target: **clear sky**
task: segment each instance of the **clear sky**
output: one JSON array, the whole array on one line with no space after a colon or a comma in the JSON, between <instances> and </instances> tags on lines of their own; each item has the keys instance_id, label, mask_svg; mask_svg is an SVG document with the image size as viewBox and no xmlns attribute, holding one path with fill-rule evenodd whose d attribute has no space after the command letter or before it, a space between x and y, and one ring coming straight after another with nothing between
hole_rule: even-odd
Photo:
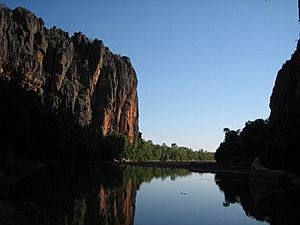
<instances>
[{"instance_id":1,"label":"clear sky","mask_svg":"<svg viewBox=\"0 0 300 225\"><path fill-rule=\"evenodd\" d=\"M91 38L101 39L115 53L129 56L138 75L138 87L140 114L140 129L145 139L150 139L157 143L176 143L181 146L187 146L196 150L200 148L207 150L214 151L223 139L223 128L237 129L243 127L246 121L258 118L267 118L270 111L268 105L277 72L285 61L289 59L296 46L296 41L299 37L299 25L297 21L297 0L291 0L182 0L109 0L105 1L89 0L85 1L63 0L0 1L9 7L24 6L43 18L47 27L57 26L72 34L76 31L81 31Z\"/></svg>"}]
</instances>

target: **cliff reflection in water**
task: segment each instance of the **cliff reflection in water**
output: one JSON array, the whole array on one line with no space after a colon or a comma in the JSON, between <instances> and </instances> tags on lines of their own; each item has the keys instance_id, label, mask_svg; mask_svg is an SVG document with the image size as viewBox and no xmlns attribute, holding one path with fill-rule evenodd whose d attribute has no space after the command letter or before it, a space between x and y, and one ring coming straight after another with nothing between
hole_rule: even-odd
<instances>
[{"instance_id":1,"label":"cliff reflection in water","mask_svg":"<svg viewBox=\"0 0 300 225\"><path fill-rule=\"evenodd\" d=\"M122 185L111 188L106 187L101 185L99 193L100 211L99 216L101 220L100 224L111 225L113 224L118 225L130 225L134 223L135 201L136 193L142 183L146 182L150 182L154 178L159 178L164 179L170 177L174 180L179 176L186 176L190 174L189 170L177 169L167 169L147 167L122 167L120 169L122 176Z\"/></svg>"},{"instance_id":2,"label":"cliff reflection in water","mask_svg":"<svg viewBox=\"0 0 300 225\"><path fill-rule=\"evenodd\" d=\"M154 178L165 178L171 176L172 180L179 176L185 176L191 173L186 170L151 168L121 167L102 166L100 167L67 167L45 168L34 172L25 179L11 187L9 191L0 197L12 206L18 213L13 217L8 220L12 220L11 224L52 225L112 225L130 225L134 224L135 203L137 191L142 183L151 181ZM14 223L15 217L19 217L18 223Z\"/></svg>"},{"instance_id":3,"label":"cliff reflection in water","mask_svg":"<svg viewBox=\"0 0 300 225\"><path fill-rule=\"evenodd\" d=\"M33 172L20 182L14 185L5 193L0 193L0 224L11 225L120 225L147 224L157 224L161 223L168 224L180 224L184 223L193 224L203 223L218 224L256 224L260 222L244 219L248 217L273 225L299 225L300 215L298 211L300 207L300 195L299 190L293 190L286 192L280 192L280 188L274 189L273 183L263 184L243 176L223 174L193 174L187 170L131 167L93 166L60 166L58 167L47 167ZM136 200L137 192L143 183L149 183L154 178L159 178L164 181L156 180L144 186L139 195L138 203L140 208L136 211ZM231 204L240 204L246 215L242 211L233 210ZM223 198L218 189L224 193L223 207L219 197ZM222 216L216 218L215 213ZM182 177L172 183L177 177ZM154 209L154 204L160 204Z\"/></svg>"},{"instance_id":4,"label":"cliff reflection in water","mask_svg":"<svg viewBox=\"0 0 300 225\"><path fill-rule=\"evenodd\" d=\"M260 181L250 180L246 177L239 177L228 174L215 174L215 182L223 193L225 199L223 203L223 207L230 207L230 205L236 203L241 205L246 215L259 221L263 222L267 222L272 225L299 225L300 217L299 211L300 207L300 189L294 189L289 191L278 188L275 189L272 184L262 184L258 182Z\"/></svg>"}]
</instances>

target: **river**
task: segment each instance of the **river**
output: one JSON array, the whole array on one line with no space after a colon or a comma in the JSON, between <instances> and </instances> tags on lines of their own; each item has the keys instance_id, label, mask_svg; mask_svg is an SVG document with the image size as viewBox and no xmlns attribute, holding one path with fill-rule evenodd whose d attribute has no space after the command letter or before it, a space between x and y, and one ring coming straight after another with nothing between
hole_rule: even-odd
<instances>
[{"instance_id":1,"label":"river","mask_svg":"<svg viewBox=\"0 0 300 225\"><path fill-rule=\"evenodd\" d=\"M300 218L298 211L300 204L299 190L294 190L287 192L272 192L262 185L254 185L249 182L247 177L227 174L197 173L182 169L165 169L157 168L101 166L65 166L47 167L34 171L24 179L10 188L1 198L6 202L15 207L19 214L28 224L51 225L159 225L197 225L201 224L208 225L244 225L251 224L294 225L299 224Z\"/></svg>"}]
</instances>

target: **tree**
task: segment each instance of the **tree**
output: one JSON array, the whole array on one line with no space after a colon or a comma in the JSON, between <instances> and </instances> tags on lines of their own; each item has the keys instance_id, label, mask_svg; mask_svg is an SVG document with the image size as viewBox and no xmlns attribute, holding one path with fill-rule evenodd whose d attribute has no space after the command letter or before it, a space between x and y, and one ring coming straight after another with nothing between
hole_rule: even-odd
<instances>
[{"instance_id":1,"label":"tree","mask_svg":"<svg viewBox=\"0 0 300 225\"><path fill-rule=\"evenodd\" d=\"M177 144L176 143L172 143L171 146L172 149L177 148L178 148Z\"/></svg>"},{"instance_id":2,"label":"tree","mask_svg":"<svg viewBox=\"0 0 300 225\"><path fill-rule=\"evenodd\" d=\"M268 124L268 120L259 119L251 121L246 122L245 127L241 130L238 129L237 131L226 128L223 129L225 136L224 141L220 145L217 150L215 155L215 159L219 162L252 162L255 157L262 157L265 147L265 140L267 137Z\"/></svg>"}]
</instances>

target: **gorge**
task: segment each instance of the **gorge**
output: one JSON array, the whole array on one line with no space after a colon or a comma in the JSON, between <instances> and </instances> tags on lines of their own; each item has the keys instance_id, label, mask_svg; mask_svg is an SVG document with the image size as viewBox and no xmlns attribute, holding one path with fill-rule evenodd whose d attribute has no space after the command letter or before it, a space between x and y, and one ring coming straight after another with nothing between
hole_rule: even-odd
<instances>
[{"instance_id":1,"label":"gorge","mask_svg":"<svg viewBox=\"0 0 300 225\"><path fill-rule=\"evenodd\" d=\"M96 156L101 159L117 157L117 154L112 153L110 148L105 154L105 143L109 146L112 142L116 143L116 140L110 141L103 138L112 134L127 136L132 144L138 137L138 109L137 76L128 57L113 54L100 40L90 40L83 34L79 32L70 37L67 32L55 27L47 30L42 19L37 17L27 9L19 8L11 10L1 5L0 10L0 86L1 122L0 134L2 148L15 151L29 157L42 158L69 158L81 156Z\"/></svg>"},{"instance_id":2,"label":"gorge","mask_svg":"<svg viewBox=\"0 0 300 225\"><path fill-rule=\"evenodd\" d=\"M0 4L0 225L116 225L191 224L237 225L278 224L295 225L299 223L300 194L300 167L296 157L300 143L300 40L293 55L282 67L278 73L270 101L271 117L247 122L242 130L224 129L225 138L215 153L201 149L197 151L171 142L170 146L142 139L139 129L139 106L137 88L138 83L137 74L129 58L115 54L100 40L89 38L81 32L76 32L72 35L57 27L47 28L43 20L24 8L10 9ZM232 82L225 83L229 75L224 71L207 79L199 80L192 76L184 77L192 65L196 67L208 63L210 72L214 66L232 63L237 70L237 53L231 52L228 60L223 53L228 51L219 47L213 38L214 32L211 23L212 15L201 28L201 36L209 35L210 43L198 37L194 31L180 30L179 42L185 48L186 40L181 42L180 38L192 33L196 55L191 54L191 49L180 50L179 45L173 45L168 49L184 67L182 74L173 59L171 66L179 70L180 79L170 70L162 70L160 63L153 63L153 58L143 58L152 67L157 67L170 75L165 81L149 76L153 83L143 77L142 82L148 81L148 95L153 95L155 100L163 100L161 105L147 102L149 112L160 116L150 121L155 130L162 129L163 113L158 108L167 107L166 102L171 100L162 93L156 96L154 92L167 91L166 85L172 86L173 106L166 116L177 119L168 129L168 133L177 126L190 136L188 140L193 141L191 122L202 126L206 125L188 117L205 117L208 111L190 107L186 103L199 105L206 100L218 110L211 117L221 114L228 117L222 107L208 97L216 92L214 84L222 82L223 94L245 92L244 88L229 90L237 77L232 76ZM112 19L127 29L128 21L122 21L101 3L101 7L95 7L98 14L103 15L107 9L108 15L105 21L113 30L116 26ZM163 44L155 46L143 36L133 41L142 40L142 44L154 49L154 54L165 68L167 59L160 56ZM196 46L202 42L204 61L197 58L199 51ZM146 21L142 19L141 33L150 34ZM221 15L225 10L220 6L217 19L226 19ZM164 31L168 27L161 26L156 32L165 35ZM215 5L201 3L205 11ZM217 28L217 39L223 44L219 34L223 26ZM123 15L131 14L123 8L118 6ZM251 46L238 33L243 45ZM235 41L231 47L241 50L239 44ZM193 90L202 88L203 92L194 95ZM176 28L180 27L178 21L170 21ZM209 77L208 73L202 72L200 77ZM253 62L246 64L251 68L256 66ZM185 17L192 15L189 10L194 11L190 7ZM221 54L222 62L214 59ZM80 17L83 9L79 8L77 12ZM231 32L225 43L234 36ZM216 63L209 64L209 56ZM243 107L231 101L232 106ZM235 6L237 2L233 1L229 7ZM132 14L132 19L137 20L136 14ZM207 25L209 32L202 32ZM134 60L138 55L130 54ZM243 72L248 76L246 66ZM148 52L147 48L143 48L142 52ZM181 127L181 119L186 126ZM91 27L95 29L94 20ZM73 20L65 16L73 24ZM161 85L161 89L153 88ZM187 112L195 111L194 115ZM178 7L180 12L185 11ZM172 81L178 79L178 83Z\"/></svg>"}]
</instances>

